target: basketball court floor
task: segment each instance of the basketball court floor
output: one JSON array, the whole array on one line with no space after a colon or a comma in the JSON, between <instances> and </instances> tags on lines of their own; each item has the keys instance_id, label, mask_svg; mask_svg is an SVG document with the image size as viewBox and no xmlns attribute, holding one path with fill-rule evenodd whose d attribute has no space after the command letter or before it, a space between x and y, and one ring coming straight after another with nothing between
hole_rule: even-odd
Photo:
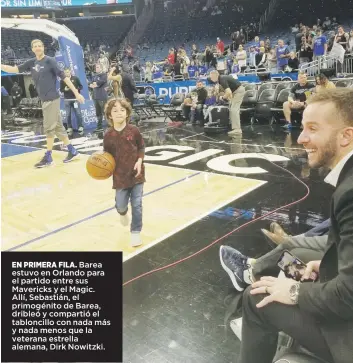
<instances>
[{"instance_id":1,"label":"basketball court floor","mask_svg":"<svg viewBox=\"0 0 353 363\"><path fill-rule=\"evenodd\" d=\"M44 154L45 142L40 125L23 128L10 127L2 133L2 250L21 251L114 251L123 250L124 263L124 362L222 363L236 362L240 343L229 327L232 302L236 294L219 262L218 249L221 244L230 245L253 257L261 256L271 248L261 235L260 228L268 228L272 221L280 222L289 234L302 233L328 217L329 201L332 191L323 181L325 170L312 171L307 167L305 154L296 141L299 131L287 134L278 126L245 126L243 136L235 139L224 135L206 136L199 127L170 128L164 123L145 123L140 126L146 145L146 182L144 187L142 247L134 248L129 247L129 228L121 226L114 205L114 192L111 187L111 180L95 181L88 176L84 165L90 153L102 149L102 138L89 133L81 137L74 137L73 142L81 153L80 159L66 165L62 163L65 153L58 141L55 147L53 167L37 170L32 166ZM305 195L305 188L287 172L275 166L282 166L307 183L311 190L309 197L301 203L285 209L235 232L236 228L251 220L277 208L299 199ZM196 255L169 268L131 282L137 276L186 258L205 248L216 240L220 242Z\"/></svg>"}]
</instances>

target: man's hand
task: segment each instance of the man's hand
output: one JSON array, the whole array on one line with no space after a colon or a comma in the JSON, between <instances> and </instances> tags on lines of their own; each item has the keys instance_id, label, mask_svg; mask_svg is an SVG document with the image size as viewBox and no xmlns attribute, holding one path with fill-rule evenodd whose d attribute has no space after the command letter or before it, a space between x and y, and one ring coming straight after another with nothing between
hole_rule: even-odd
<instances>
[{"instance_id":1,"label":"man's hand","mask_svg":"<svg viewBox=\"0 0 353 363\"><path fill-rule=\"evenodd\" d=\"M137 177L141 174L142 164L142 159L138 159L138 160L135 165L134 168L134 170L138 171L137 172L135 177Z\"/></svg>"},{"instance_id":2,"label":"man's hand","mask_svg":"<svg viewBox=\"0 0 353 363\"><path fill-rule=\"evenodd\" d=\"M321 262L322 261L310 261L307 265L307 266L302 277L302 280L306 280L311 279L315 281L317 278L319 274L319 270Z\"/></svg>"},{"instance_id":3,"label":"man's hand","mask_svg":"<svg viewBox=\"0 0 353 363\"><path fill-rule=\"evenodd\" d=\"M84 98L81 94L78 93L74 96L76 96L76 98L79 103L83 104L85 100Z\"/></svg>"},{"instance_id":4,"label":"man's hand","mask_svg":"<svg viewBox=\"0 0 353 363\"><path fill-rule=\"evenodd\" d=\"M253 290L249 291L252 295L263 294L269 294L261 302L256 305L259 308L263 307L272 302L278 302L287 305L295 305L291 298L290 293L290 288L297 282L292 279L286 278L262 277L261 279L253 284L252 285Z\"/></svg>"}]
</instances>

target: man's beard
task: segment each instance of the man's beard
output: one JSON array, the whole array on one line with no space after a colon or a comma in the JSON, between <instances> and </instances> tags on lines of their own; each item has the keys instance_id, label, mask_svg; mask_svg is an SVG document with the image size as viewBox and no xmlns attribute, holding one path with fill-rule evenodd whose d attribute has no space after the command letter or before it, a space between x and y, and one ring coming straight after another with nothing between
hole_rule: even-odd
<instances>
[{"instance_id":1,"label":"man's beard","mask_svg":"<svg viewBox=\"0 0 353 363\"><path fill-rule=\"evenodd\" d=\"M334 160L337 154L337 153L336 135L330 138L325 149L320 151L315 151L318 153L318 157L319 157L313 164L308 163L310 167L315 169L323 167L330 168L333 160Z\"/></svg>"}]
</instances>

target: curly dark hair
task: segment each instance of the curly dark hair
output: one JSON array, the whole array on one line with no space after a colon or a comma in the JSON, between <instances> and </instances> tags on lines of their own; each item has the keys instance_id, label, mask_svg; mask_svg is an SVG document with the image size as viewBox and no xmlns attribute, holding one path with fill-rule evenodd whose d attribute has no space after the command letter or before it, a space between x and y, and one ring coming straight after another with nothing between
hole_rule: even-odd
<instances>
[{"instance_id":1,"label":"curly dark hair","mask_svg":"<svg viewBox=\"0 0 353 363\"><path fill-rule=\"evenodd\" d=\"M105 117L107 121L110 126L113 126L113 121L111 117L111 113L114 106L118 103L124 108L125 108L127 113L127 117L126 122L128 123L130 119L132 112L132 108L131 104L128 100L124 99L110 98L107 102L105 106Z\"/></svg>"}]
</instances>

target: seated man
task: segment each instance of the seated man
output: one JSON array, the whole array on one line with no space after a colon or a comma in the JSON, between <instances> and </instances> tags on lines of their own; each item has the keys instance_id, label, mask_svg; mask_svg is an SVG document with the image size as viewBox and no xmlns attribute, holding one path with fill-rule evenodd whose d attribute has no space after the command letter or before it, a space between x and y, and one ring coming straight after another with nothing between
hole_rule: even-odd
<instances>
[{"instance_id":1,"label":"seated man","mask_svg":"<svg viewBox=\"0 0 353 363\"><path fill-rule=\"evenodd\" d=\"M242 341L239 363L272 363L277 347L278 333L283 332L290 336L302 346L326 362L333 363L351 363L353 355L353 179L353 121L352 117L353 89L341 88L326 90L311 97L303 115L303 130L297 141L307 149L309 166L313 168L327 167L332 170L325 180L336 188L332 198L330 219L332 225L330 229L324 254L322 259L309 261L302 279L307 279L314 271L318 276L318 281L301 283L292 279L265 276L253 283L250 273L242 280L249 285L243 294ZM238 255L238 258L229 259L234 267L233 275L239 272L236 267L253 264L253 261Z\"/></svg>"},{"instance_id":2,"label":"seated man","mask_svg":"<svg viewBox=\"0 0 353 363\"><path fill-rule=\"evenodd\" d=\"M198 81L196 85L196 89L191 93L191 97L186 98L182 106L183 113L185 118L193 124L200 120L203 125L204 118L203 113L203 107L205 104L208 93L202 81Z\"/></svg>"},{"instance_id":3,"label":"seated man","mask_svg":"<svg viewBox=\"0 0 353 363\"><path fill-rule=\"evenodd\" d=\"M284 127L290 130L292 126L291 119L291 110L293 109L300 110L304 110L308 96L312 95L311 94L311 89L315 89L315 85L308 82L307 77L305 73L299 73L298 78L298 83L292 88L288 97L288 101L283 103L283 110L285 118L287 123Z\"/></svg>"}]
</instances>

